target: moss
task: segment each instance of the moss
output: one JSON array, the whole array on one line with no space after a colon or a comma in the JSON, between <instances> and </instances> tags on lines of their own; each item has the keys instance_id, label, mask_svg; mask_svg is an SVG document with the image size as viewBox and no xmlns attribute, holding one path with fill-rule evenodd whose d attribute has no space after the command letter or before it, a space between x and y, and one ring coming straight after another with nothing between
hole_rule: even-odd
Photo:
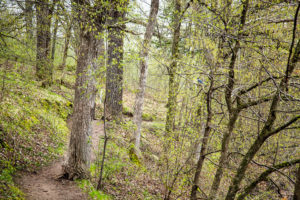
<instances>
[{"instance_id":1,"label":"moss","mask_svg":"<svg viewBox=\"0 0 300 200\"><path fill-rule=\"evenodd\" d=\"M143 159L142 154L140 150L136 148L135 147L132 143L129 147L128 151L130 160L138 166L140 166L138 167L142 166L142 161Z\"/></svg>"}]
</instances>

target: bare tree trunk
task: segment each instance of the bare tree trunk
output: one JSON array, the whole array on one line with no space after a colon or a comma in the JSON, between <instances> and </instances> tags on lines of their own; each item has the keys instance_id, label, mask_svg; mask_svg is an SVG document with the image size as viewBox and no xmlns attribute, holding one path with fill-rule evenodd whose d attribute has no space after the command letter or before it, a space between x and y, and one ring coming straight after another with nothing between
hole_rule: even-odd
<instances>
[{"instance_id":1,"label":"bare tree trunk","mask_svg":"<svg viewBox=\"0 0 300 200\"><path fill-rule=\"evenodd\" d=\"M151 3L151 8L144 38L141 51L140 54L140 73L139 88L137 93L136 96L134 112L134 121L136 125L137 129L135 131L135 146L138 150L140 146L141 125L142 123L142 115L144 99L144 95L145 91L147 74L148 67L147 62L149 44L151 40L153 33L159 6L159 0L152 0Z\"/></svg>"},{"instance_id":2,"label":"bare tree trunk","mask_svg":"<svg viewBox=\"0 0 300 200\"><path fill-rule=\"evenodd\" d=\"M117 121L115 122L120 122L122 118L122 113L123 105L122 101L123 91L123 50L124 28L125 30L124 20L126 12L125 11L127 7L128 1L123 2L112 2L112 9L110 15L109 25L108 32L108 42L109 40L108 49L108 64L106 72L106 110L107 118L112 119ZM118 9L122 6L122 10Z\"/></svg>"},{"instance_id":3,"label":"bare tree trunk","mask_svg":"<svg viewBox=\"0 0 300 200\"><path fill-rule=\"evenodd\" d=\"M173 31L172 56L172 60L171 64L168 69L169 75L169 90L167 108L167 112L165 130L168 135L173 131L175 114L176 114L176 103L177 105L176 98L177 100L176 95L178 88L178 84L176 84L176 80L177 64L179 56L179 43L180 39L181 21L181 4L180 0L175 0L175 8L174 12Z\"/></svg>"},{"instance_id":4,"label":"bare tree trunk","mask_svg":"<svg viewBox=\"0 0 300 200\"><path fill-rule=\"evenodd\" d=\"M91 62L91 47L92 39L93 35L86 23L89 21L87 12L79 12L83 9L77 9L78 15L78 20L80 24L80 44L77 62L75 93L73 119L71 131L71 135L68 152L68 159L66 164L64 167L64 177L72 180L77 179L87 178L89 175L90 158L91 146L90 137L92 133L91 114L91 107L93 99L93 91L94 87L93 74L93 68L89 66ZM88 2L80 2L81 4L75 6L86 6Z\"/></svg>"}]
</instances>

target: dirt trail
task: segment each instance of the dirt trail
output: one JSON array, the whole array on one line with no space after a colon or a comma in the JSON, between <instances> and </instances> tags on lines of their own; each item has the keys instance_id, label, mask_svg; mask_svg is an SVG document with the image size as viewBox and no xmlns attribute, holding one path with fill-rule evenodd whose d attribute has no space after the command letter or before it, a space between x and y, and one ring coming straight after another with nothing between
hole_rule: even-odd
<instances>
[{"instance_id":1,"label":"dirt trail","mask_svg":"<svg viewBox=\"0 0 300 200\"><path fill-rule=\"evenodd\" d=\"M62 174L62 165L66 156L65 154L64 158L61 158L48 166L43 168L35 173L22 173L16 181L20 186L20 187L25 194L27 200L88 200L87 195L82 192L75 182L66 180L57 180L57 177ZM92 139L93 143L92 152L92 161L96 158L95 154L98 144L100 135L103 135L103 123L100 123L100 121L93 121L93 132Z\"/></svg>"}]
</instances>

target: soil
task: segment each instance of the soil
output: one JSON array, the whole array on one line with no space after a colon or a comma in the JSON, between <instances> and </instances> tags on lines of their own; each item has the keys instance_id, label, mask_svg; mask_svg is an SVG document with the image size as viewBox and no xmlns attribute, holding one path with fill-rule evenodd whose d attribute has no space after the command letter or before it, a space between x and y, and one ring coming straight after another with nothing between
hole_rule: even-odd
<instances>
[{"instance_id":1,"label":"soil","mask_svg":"<svg viewBox=\"0 0 300 200\"><path fill-rule=\"evenodd\" d=\"M79 188L75 182L63 179L59 179L62 173L62 164L66 158L66 154L64 156L55 161L48 166L44 167L35 173L21 172L17 178L16 177L16 182L24 193L27 200L87 200L88 196ZM91 157L92 161L96 159L95 153L97 152L97 148L100 137L103 133L103 124L99 121L93 121L93 133L92 137L93 145L92 153Z\"/></svg>"}]
</instances>

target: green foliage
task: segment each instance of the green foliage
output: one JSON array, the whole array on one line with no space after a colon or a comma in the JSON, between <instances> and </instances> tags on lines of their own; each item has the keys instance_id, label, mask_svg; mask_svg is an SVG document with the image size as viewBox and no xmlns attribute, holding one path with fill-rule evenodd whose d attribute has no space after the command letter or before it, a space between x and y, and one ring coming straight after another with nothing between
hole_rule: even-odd
<instances>
[{"instance_id":1,"label":"green foliage","mask_svg":"<svg viewBox=\"0 0 300 200\"><path fill-rule=\"evenodd\" d=\"M99 191L93 186L89 180L82 180L78 181L78 183L79 186L84 192L88 194L90 199L93 200L110 200L113 198L108 195L104 194L103 192Z\"/></svg>"},{"instance_id":2,"label":"green foliage","mask_svg":"<svg viewBox=\"0 0 300 200\"><path fill-rule=\"evenodd\" d=\"M24 195L15 185L13 181L13 173L15 172L15 168L12 166L11 166L9 162L6 162L3 170L1 171L0 176L0 199L19 200L24 200Z\"/></svg>"}]
</instances>

